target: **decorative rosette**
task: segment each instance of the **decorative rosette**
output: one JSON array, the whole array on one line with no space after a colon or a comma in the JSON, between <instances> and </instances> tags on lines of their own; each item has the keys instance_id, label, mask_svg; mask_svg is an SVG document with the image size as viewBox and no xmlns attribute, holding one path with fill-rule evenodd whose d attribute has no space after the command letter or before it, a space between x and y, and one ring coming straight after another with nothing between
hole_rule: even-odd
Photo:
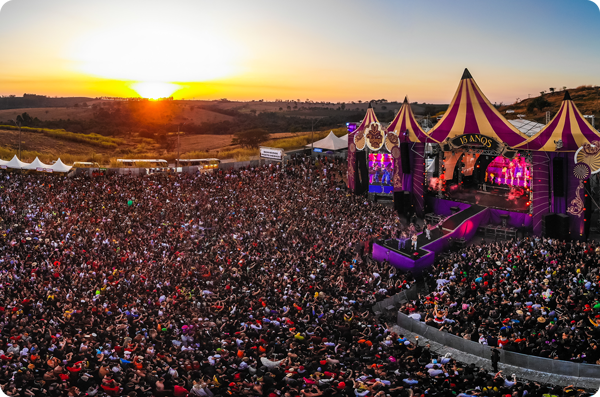
<instances>
[{"instance_id":1,"label":"decorative rosette","mask_svg":"<svg viewBox=\"0 0 600 397\"><path fill-rule=\"evenodd\" d=\"M368 126L366 136L366 143L370 150L374 151L378 151L383 147L385 139L385 133L380 124L375 122L373 122Z\"/></svg>"},{"instance_id":2,"label":"decorative rosette","mask_svg":"<svg viewBox=\"0 0 600 397\"><path fill-rule=\"evenodd\" d=\"M591 171L590 166L584 163L578 163L574 166L573 172L574 176L578 179L581 180L585 180L591 175Z\"/></svg>"},{"instance_id":3,"label":"decorative rosette","mask_svg":"<svg viewBox=\"0 0 600 397\"><path fill-rule=\"evenodd\" d=\"M395 132L395 131L391 131L387 133L385 141L385 145L387 150L391 153L394 147L398 147L400 142L398 136Z\"/></svg>"},{"instance_id":4,"label":"decorative rosette","mask_svg":"<svg viewBox=\"0 0 600 397\"><path fill-rule=\"evenodd\" d=\"M392 156L393 157L395 161L396 160L400 159L401 152L398 146L394 146L390 151ZM387 145L387 142L386 143Z\"/></svg>"},{"instance_id":5,"label":"decorative rosette","mask_svg":"<svg viewBox=\"0 0 600 397\"><path fill-rule=\"evenodd\" d=\"M356 152L356 145L354 143L350 143L349 147L349 151L353 153Z\"/></svg>"},{"instance_id":6,"label":"decorative rosette","mask_svg":"<svg viewBox=\"0 0 600 397\"><path fill-rule=\"evenodd\" d=\"M365 147L366 141L364 132L361 130L356 133L354 137L354 144L356 145L356 149L359 150L363 150Z\"/></svg>"},{"instance_id":7,"label":"decorative rosette","mask_svg":"<svg viewBox=\"0 0 600 397\"><path fill-rule=\"evenodd\" d=\"M600 141L594 141L590 143L586 144L582 146L576 151L575 156L575 163L584 163L588 165L591 170L591 174L595 174L600 172Z\"/></svg>"}]
</instances>

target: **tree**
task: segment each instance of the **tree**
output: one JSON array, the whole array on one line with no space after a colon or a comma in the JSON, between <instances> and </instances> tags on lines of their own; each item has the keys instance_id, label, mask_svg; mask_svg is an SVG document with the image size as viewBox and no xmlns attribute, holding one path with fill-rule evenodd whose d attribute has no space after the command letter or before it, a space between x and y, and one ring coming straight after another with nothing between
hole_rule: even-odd
<instances>
[{"instance_id":1,"label":"tree","mask_svg":"<svg viewBox=\"0 0 600 397\"><path fill-rule=\"evenodd\" d=\"M540 110L541 112L545 108L551 105L550 104L550 103L545 97L541 96L536 98L528 104L527 109L529 113L533 112L536 108Z\"/></svg>"},{"instance_id":2,"label":"tree","mask_svg":"<svg viewBox=\"0 0 600 397\"><path fill-rule=\"evenodd\" d=\"M346 105L344 104L346 103L343 103L340 105L341 109L341 110L345 110Z\"/></svg>"},{"instance_id":3,"label":"tree","mask_svg":"<svg viewBox=\"0 0 600 397\"><path fill-rule=\"evenodd\" d=\"M553 93L555 92L555 88L551 87L550 86L549 90L552 94Z\"/></svg>"},{"instance_id":4,"label":"tree","mask_svg":"<svg viewBox=\"0 0 600 397\"><path fill-rule=\"evenodd\" d=\"M243 147L254 148L258 148L260 143L270 138L270 134L266 129L256 128L252 129L236 133L232 140L232 144L236 145L240 145Z\"/></svg>"}]
</instances>

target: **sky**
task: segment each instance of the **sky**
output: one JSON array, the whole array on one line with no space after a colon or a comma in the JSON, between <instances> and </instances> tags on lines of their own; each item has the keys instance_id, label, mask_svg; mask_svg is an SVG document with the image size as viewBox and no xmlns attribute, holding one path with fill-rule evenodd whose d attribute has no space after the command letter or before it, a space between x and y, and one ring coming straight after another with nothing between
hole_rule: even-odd
<instances>
[{"instance_id":1,"label":"sky","mask_svg":"<svg viewBox=\"0 0 600 397\"><path fill-rule=\"evenodd\" d=\"M0 13L0 95L31 93L53 96L173 96L178 99L276 100L351 101L377 99L401 101L407 95L412 102L450 103L466 66L491 102L508 104L548 89L600 84L600 7L590 0L411 0L307 0L296 2L256 0L252 1L156 0L11 0L2 6Z\"/></svg>"}]
</instances>

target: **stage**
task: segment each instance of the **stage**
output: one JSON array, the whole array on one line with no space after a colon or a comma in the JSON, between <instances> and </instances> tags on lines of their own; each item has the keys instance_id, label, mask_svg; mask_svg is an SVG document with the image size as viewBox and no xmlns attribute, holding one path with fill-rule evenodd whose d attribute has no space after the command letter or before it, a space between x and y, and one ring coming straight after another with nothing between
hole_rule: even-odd
<instances>
[{"instance_id":1,"label":"stage","mask_svg":"<svg viewBox=\"0 0 600 397\"><path fill-rule=\"evenodd\" d=\"M380 261L387 260L395 267L403 271L410 271L417 274L434 263L436 255L449 249L452 240L469 241L476 233L479 227L490 224L501 225L504 220L506 227L520 229L531 229L532 223L529 214L518 212L513 212L470 204L429 197L427 204L432 208L434 213L445 217L440 226L431 231L431 240L428 240L423 232L418 234L417 247L417 256L410 247L410 241L406 241L406 249L398 250L398 240L394 239L374 244L373 253L373 259Z\"/></svg>"}]
</instances>

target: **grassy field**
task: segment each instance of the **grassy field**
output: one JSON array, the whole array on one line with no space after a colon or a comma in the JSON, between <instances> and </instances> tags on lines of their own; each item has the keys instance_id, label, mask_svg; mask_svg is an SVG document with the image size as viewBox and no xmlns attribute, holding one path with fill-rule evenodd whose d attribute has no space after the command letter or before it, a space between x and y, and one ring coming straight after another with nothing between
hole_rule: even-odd
<instances>
[{"instance_id":1,"label":"grassy field","mask_svg":"<svg viewBox=\"0 0 600 397\"><path fill-rule=\"evenodd\" d=\"M134 137L126 141L92 134L76 134L60 130L43 130L23 128L21 140L22 160L29 162L38 157L44 162L48 163L59 158L67 164L71 164L75 161L95 161L107 166L114 164L117 158L161 158L172 162L177 156L177 146L167 152L152 140ZM258 155L258 149L242 148L231 143L233 135L184 135L180 137L181 158L207 158L234 159L242 161ZM311 132L289 133L273 134L270 140L263 143L263 146L279 147L287 150L300 148L311 142ZM9 126L0 126L0 159L9 160L18 152L19 140L19 133L16 128ZM330 130L314 132L314 141L324 138L328 135ZM338 137L346 134L345 128L333 130Z\"/></svg>"}]
</instances>

